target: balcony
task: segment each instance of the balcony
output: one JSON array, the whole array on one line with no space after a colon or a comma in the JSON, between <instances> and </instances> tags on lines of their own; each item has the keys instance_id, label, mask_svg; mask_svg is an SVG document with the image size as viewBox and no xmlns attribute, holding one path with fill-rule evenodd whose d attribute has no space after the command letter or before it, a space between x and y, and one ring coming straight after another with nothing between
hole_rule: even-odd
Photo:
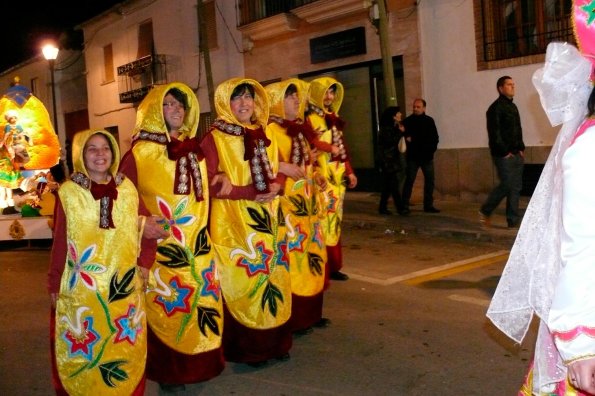
<instances>
[{"instance_id":1,"label":"balcony","mask_svg":"<svg viewBox=\"0 0 595 396\"><path fill-rule=\"evenodd\" d=\"M140 102L154 85L167 83L167 64L165 55L149 55L138 59L130 63L117 67L119 99L121 103L133 103Z\"/></svg>"},{"instance_id":2,"label":"balcony","mask_svg":"<svg viewBox=\"0 0 595 396\"><path fill-rule=\"evenodd\" d=\"M367 11L371 5L371 0L288 0L284 1L274 0L238 0L237 4L239 28L243 35L253 41L271 38L297 29L301 20L311 24L322 23L335 19L342 18L358 13Z\"/></svg>"}]
</instances>

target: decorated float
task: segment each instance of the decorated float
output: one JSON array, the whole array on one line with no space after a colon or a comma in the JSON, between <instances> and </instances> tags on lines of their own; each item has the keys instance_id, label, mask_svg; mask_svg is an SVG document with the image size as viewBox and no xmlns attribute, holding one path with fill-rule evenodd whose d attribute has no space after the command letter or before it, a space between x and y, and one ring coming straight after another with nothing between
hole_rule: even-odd
<instances>
[{"instance_id":1,"label":"decorated float","mask_svg":"<svg viewBox=\"0 0 595 396\"><path fill-rule=\"evenodd\" d=\"M59 141L53 127L47 110L42 102L27 88L19 84L18 76L0 100L0 240L44 239L53 237L51 232L54 197L51 191L59 185L53 180L50 170L59 164L60 154Z\"/></svg>"}]
</instances>

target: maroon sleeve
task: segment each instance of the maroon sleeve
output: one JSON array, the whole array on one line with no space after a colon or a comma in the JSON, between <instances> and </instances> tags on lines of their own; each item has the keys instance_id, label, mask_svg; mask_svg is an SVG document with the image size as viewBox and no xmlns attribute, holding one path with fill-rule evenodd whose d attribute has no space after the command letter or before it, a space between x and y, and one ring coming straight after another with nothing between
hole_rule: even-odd
<instances>
[{"instance_id":1,"label":"maroon sleeve","mask_svg":"<svg viewBox=\"0 0 595 396\"><path fill-rule=\"evenodd\" d=\"M146 268L150 268L155 260L157 244L157 241L153 239L141 238L140 254L137 260L137 265ZM138 176L136 162L131 149L123 157L120 166L119 171L126 175L136 187L138 184ZM152 215L146 206L139 192L139 207L138 214L144 216L148 217Z\"/></svg>"},{"instance_id":2,"label":"maroon sleeve","mask_svg":"<svg viewBox=\"0 0 595 396\"><path fill-rule=\"evenodd\" d=\"M349 161L347 161L345 162L345 166L346 170L345 171L346 175L349 175L354 174L353 168L352 167Z\"/></svg>"},{"instance_id":3,"label":"maroon sleeve","mask_svg":"<svg viewBox=\"0 0 595 396\"><path fill-rule=\"evenodd\" d=\"M54 209L54 218L53 241L50 259L50 267L48 273L48 293L59 293L61 277L64 270L67 255L66 216L59 197L56 193L56 201Z\"/></svg>"},{"instance_id":4,"label":"maroon sleeve","mask_svg":"<svg viewBox=\"0 0 595 396\"><path fill-rule=\"evenodd\" d=\"M315 138L310 142L313 146L322 151L329 153L331 153L332 149L332 144L322 141L318 138Z\"/></svg>"},{"instance_id":5,"label":"maroon sleeve","mask_svg":"<svg viewBox=\"0 0 595 396\"><path fill-rule=\"evenodd\" d=\"M211 185L210 182L216 175L218 170L219 160L215 142L211 133L208 133L202 140L200 145L206 160L209 185L209 189L211 197L215 197L223 199L239 200L241 199L250 200L254 200L257 194L256 189L251 185L242 186L232 185L232 190L228 196L217 196L221 188L221 184Z\"/></svg>"}]
</instances>

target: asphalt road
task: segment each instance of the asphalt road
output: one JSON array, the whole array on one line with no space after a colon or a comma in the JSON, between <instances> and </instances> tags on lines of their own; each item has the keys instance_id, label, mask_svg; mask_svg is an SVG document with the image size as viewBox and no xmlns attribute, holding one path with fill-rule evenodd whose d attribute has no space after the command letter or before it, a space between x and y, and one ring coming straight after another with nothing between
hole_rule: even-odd
<instances>
[{"instance_id":1,"label":"asphalt road","mask_svg":"<svg viewBox=\"0 0 595 396\"><path fill-rule=\"evenodd\" d=\"M501 273L509 245L505 243L444 237L410 232L396 228L354 222L346 224L343 237L345 270L351 277L350 281L333 283L325 296L324 315L332 320L332 326L295 339L289 362L275 362L258 369L230 362L219 377L205 383L190 385L178 395L489 395L511 395L516 393L526 371L533 346L533 331L522 345L514 345L489 324L485 317L486 308ZM48 343L49 300L46 294L45 276L49 254L49 249L9 248L4 244L0 248L0 395L53 395L50 377ZM157 384L148 381L146 395L161 395Z\"/></svg>"}]
</instances>

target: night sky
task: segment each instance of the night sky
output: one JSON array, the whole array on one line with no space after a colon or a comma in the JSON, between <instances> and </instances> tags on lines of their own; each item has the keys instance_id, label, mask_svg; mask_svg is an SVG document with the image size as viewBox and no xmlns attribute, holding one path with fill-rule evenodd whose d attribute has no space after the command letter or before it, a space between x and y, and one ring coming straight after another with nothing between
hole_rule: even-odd
<instances>
[{"instance_id":1,"label":"night sky","mask_svg":"<svg viewBox=\"0 0 595 396\"><path fill-rule=\"evenodd\" d=\"M2 3L2 36L3 49L0 58L0 72L4 71L41 53L41 46L44 39L52 39L57 41L62 31L66 30L86 21L117 4L125 0L105 0L81 1L77 2L60 0L45 1L41 3L25 1L11 1Z\"/></svg>"}]
</instances>

